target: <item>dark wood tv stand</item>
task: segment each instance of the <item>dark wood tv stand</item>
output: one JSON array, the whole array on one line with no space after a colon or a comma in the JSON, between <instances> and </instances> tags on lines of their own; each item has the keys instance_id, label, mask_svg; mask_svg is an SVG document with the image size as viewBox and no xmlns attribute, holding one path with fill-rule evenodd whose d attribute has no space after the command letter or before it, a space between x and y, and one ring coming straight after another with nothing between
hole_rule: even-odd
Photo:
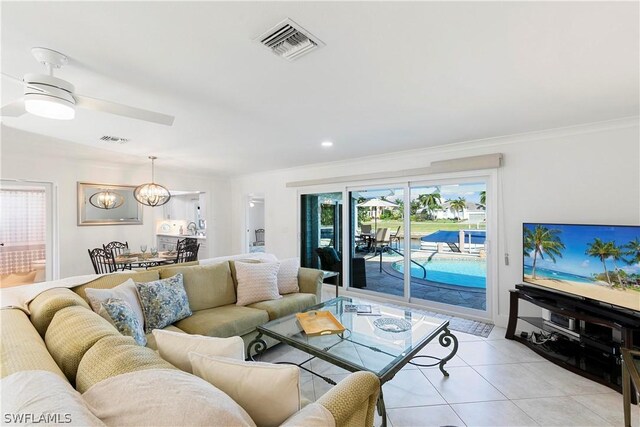
<instances>
[{"instance_id":1,"label":"dark wood tv stand","mask_svg":"<svg viewBox=\"0 0 640 427\"><path fill-rule=\"evenodd\" d=\"M517 285L515 290L510 290L510 310L509 321L505 337L522 343L546 359L573 372L621 392L622 387L620 347L634 348L634 334L636 343L640 344L640 313L605 305L598 302L549 291L534 286ZM541 345L532 343L529 339L515 334L518 320L526 322L542 331L546 321L541 317L524 317L518 315L520 299L549 311L575 320L576 327L574 333L558 334L556 340Z\"/></svg>"}]
</instances>

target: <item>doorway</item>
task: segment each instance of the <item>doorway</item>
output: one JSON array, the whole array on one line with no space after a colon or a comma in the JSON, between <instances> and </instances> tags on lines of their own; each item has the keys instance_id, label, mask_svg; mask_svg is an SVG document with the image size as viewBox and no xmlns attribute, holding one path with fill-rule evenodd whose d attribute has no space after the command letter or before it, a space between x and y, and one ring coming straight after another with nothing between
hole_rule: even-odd
<instances>
[{"instance_id":1,"label":"doorway","mask_svg":"<svg viewBox=\"0 0 640 427\"><path fill-rule=\"evenodd\" d=\"M249 194L246 199L246 236L245 243L247 253L265 252L265 199L263 194L259 194Z\"/></svg>"},{"instance_id":2,"label":"doorway","mask_svg":"<svg viewBox=\"0 0 640 427\"><path fill-rule=\"evenodd\" d=\"M54 279L57 275L57 269L56 254L54 250L54 192L52 183L15 181L11 180L0 180L0 287L5 288L31 284Z\"/></svg>"}]
</instances>

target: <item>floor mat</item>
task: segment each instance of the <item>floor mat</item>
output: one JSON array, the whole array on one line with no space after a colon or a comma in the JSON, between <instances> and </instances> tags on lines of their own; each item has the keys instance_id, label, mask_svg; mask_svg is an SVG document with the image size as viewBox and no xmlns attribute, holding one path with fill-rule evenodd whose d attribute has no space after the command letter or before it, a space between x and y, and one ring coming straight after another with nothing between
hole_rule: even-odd
<instances>
[{"instance_id":1,"label":"floor mat","mask_svg":"<svg viewBox=\"0 0 640 427\"><path fill-rule=\"evenodd\" d=\"M449 320L449 329L487 338L493 329L494 325L478 321L466 319L449 315L418 309L411 307L412 311L432 317L445 320ZM407 307L395 304L383 303L385 305L401 309L406 309Z\"/></svg>"}]
</instances>

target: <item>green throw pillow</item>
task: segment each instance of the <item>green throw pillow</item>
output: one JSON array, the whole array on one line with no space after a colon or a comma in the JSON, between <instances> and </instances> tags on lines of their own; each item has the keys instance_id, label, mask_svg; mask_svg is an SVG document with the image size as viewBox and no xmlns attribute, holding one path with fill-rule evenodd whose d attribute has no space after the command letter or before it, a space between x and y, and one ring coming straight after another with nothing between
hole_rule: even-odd
<instances>
[{"instance_id":1,"label":"green throw pillow","mask_svg":"<svg viewBox=\"0 0 640 427\"><path fill-rule=\"evenodd\" d=\"M187 296L183 282L183 273L165 279L144 283L136 283L136 286L143 311L145 319L145 329L146 333L150 333L154 329L161 329L178 321L192 315Z\"/></svg>"},{"instance_id":2,"label":"green throw pillow","mask_svg":"<svg viewBox=\"0 0 640 427\"><path fill-rule=\"evenodd\" d=\"M102 302L101 305L105 310L120 333L124 335L133 337L138 345L145 346L147 341L143 328L138 319L133 309L129 303L122 299L111 298L106 301Z\"/></svg>"}]
</instances>

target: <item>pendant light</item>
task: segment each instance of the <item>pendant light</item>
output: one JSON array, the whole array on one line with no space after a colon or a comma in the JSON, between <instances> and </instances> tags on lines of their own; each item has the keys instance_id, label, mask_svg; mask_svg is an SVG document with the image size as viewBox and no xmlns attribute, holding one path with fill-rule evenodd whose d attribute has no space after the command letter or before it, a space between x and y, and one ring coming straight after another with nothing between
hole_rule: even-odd
<instances>
[{"instance_id":1,"label":"pendant light","mask_svg":"<svg viewBox=\"0 0 640 427\"><path fill-rule=\"evenodd\" d=\"M108 189L100 191L94 194L89 197L89 203L93 206L100 209L114 209L120 207L124 202L124 197L120 194L114 192Z\"/></svg>"},{"instance_id":2,"label":"pendant light","mask_svg":"<svg viewBox=\"0 0 640 427\"><path fill-rule=\"evenodd\" d=\"M153 156L148 156L152 163L152 179L151 183L142 184L134 189L134 198L141 204L153 207L160 206L166 204L171 197L171 195L167 188L154 182L154 162L157 157Z\"/></svg>"}]
</instances>

